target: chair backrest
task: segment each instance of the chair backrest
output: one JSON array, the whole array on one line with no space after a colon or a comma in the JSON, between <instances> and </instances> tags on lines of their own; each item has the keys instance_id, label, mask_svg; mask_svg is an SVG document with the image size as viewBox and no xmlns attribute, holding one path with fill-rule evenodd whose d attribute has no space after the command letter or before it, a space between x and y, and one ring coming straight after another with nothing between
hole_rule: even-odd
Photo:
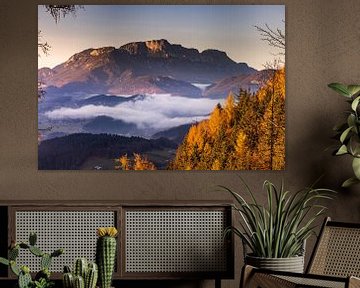
<instances>
[{"instance_id":1,"label":"chair backrest","mask_svg":"<svg viewBox=\"0 0 360 288\"><path fill-rule=\"evenodd\" d=\"M360 223L351 223L333 222L330 218L326 218L321 230L321 232L312 255L307 269L307 273L322 275L337 276L353 276L360 277Z\"/></svg>"}]
</instances>

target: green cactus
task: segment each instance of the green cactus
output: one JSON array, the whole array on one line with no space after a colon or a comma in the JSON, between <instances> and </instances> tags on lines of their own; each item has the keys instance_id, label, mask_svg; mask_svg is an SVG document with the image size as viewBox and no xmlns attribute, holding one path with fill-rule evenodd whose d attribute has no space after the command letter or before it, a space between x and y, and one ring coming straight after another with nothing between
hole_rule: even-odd
<instances>
[{"instance_id":1,"label":"green cactus","mask_svg":"<svg viewBox=\"0 0 360 288\"><path fill-rule=\"evenodd\" d=\"M19 247L23 249L29 249L30 246L28 244L21 242L20 244L19 242Z\"/></svg>"},{"instance_id":2,"label":"green cactus","mask_svg":"<svg viewBox=\"0 0 360 288\"><path fill-rule=\"evenodd\" d=\"M82 276L77 275L77 276L74 277L74 286L72 287L77 288L85 288L85 285L84 280Z\"/></svg>"},{"instance_id":3,"label":"green cactus","mask_svg":"<svg viewBox=\"0 0 360 288\"><path fill-rule=\"evenodd\" d=\"M8 259L1 257L0 258L0 263L5 265L9 266L10 263Z\"/></svg>"},{"instance_id":4,"label":"green cactus","mask_svg":"<svg viewBox=\"0 0 360 288\"><path fill-rule=\"evenodd\" d=\"M24 265L25 266L22 266L20 270L22 270L20 271L26 274L29 274L30 272L30 270L28 266Z\"/></svg>"},{"instance_id":5,"label":"green cactus","mask_svg":"<svg viewBox=\"0 0 360 288\"><path fill-rule=\"evenodd\" d=\"M19 268L14 260L11 260L9 263L11 269L13 273L17 276L19 276L20 272L21 272L20 268Z\"/></svg>"},{"instance_id":6,"label":"green cactus","mask_svg":"<svg viewBox=\"0 0 360 288\"><path fill-rule=\"evenodd\" d=\"M32 282L32 280L31 276L29 272L29 268L27 266L26 268L28 269L23 269L26 267L22 267L20 274L19 273L18 284L19 288L28 288Z\"/></svg>"},{"instance_id":7,"label":"green cactus","mask_svg":"<svg viewBox=\"0 0 360 288\"><path fill-rule=\"evenodd\" d=\"M48 288L52 286L53 282L50 281L50 273L49 268L51 264L52 258L59 256L63 253L63 249L59 249L50 254L45 253L35 246L37 237L35 233L31 233L29 237L29 244L23 242L17 243L15 241L11 241L11 244L8 253L8 259L0 257L0 263L9 266L12 271L18 278L18 284L19 288L27 288L31 287L40 288ZM32 280L29 267L25 266L19 267L16 262L20 249L28 250L29 252L38 257L41 257L41 264L40 262L41 270L35 275L35 281Z\"/></svg>"},{"instance_id":8,"label":"green cactus","mask_svg":"<svg viewBox=\"0 0 360 288\"><path fill-rule=\"evenodd\" d=\"M65 267L64 265L63 272L64 273L71 273L71 268L70 267L66 265Z\"/></svg>"},{"instance_id":9,"label":"green cactus","mask_svg":"<svg viewBox=\"0 0 360 288\"><path fill-rule=\"evenodd\" d=\"M44 253L45 252L43 252L37 247L35 246L31 246L28 248L30 252L34 255L38 257L42 257Z\"/></svg>"},{"instance_id":10,"label":"green cactus","mask_svg":"<svg viewBox=\"0 0 360 288\"><path fill-rule=\"evenodd\" d=\"M113 227L106 228L98 228L97 233L99 237L97 240L96 255L96 259L99 271L99 283L101 288L110 288L111 286L112 276L114 269L116 254L116 245L117 247L116 240L117 230Z\"/></svg>"},{"instance_id":11,"label":"green cactus","mask_svg":"<svg viewBox=\"0 0 360 288\"><path fill-rule=\"evenodd\" d=\"M41 261L40 263L41 269L45 269L45 268L49 269L52 261L52 258L50 254L44 253L42 257L41 256Z\"/></svg>"},{"instance_id":12,"label":"green cactus","mask_svg":"<svg viewBox=\"0 0 360 288\"><path fill-rule=\"evenodd\" d=\"M64 250L62 249L59 249L55 250L55 251L51 253L51 257L57 257L64 253Z\"/></svg>"},{"instance_id":13,"label":"green cactus","mask_svg":"<svg viewBox=\"0 0 360 288\"><path fill-rule=\"evenodd\" d=\"M29 243L31 246L35 246L37 241L37 237L36 233L32 232L31 232L29 236Z\"/></svg>"},{"instance_id":14,"label":"green cactus","mask_svg":"<svg viewBox=\"0 0 360 288\"><path fill-rule=\"evenodd\" d=\"M9 260L13 260L15 261L19 254L19 247L17 244L16 246L8 251L8 256Z\"/></svg>"},{"instance_id":15,"label":"green cactus","mask_svg":"<svg viewBox=\"0 0 360 288\"><path fill-rule=\"evenodd\" d=\"M81 278L84 286L84 288L95 288L97 283L98 275L98 269L96 264L91 262L89 265L87 259L83 258L78 258L74 263L74 271L72 274L70 267L64 266L63 280L63 284L64 288L75 288L75 279L78 279L76 284L82 286L80 278Z\"/></svg>"},{"instance_id":16,"label":"green cactus","mask_svg":"<svg viewBox=\"0 0 360 288\"><path fill-rule=\"evenodd\" d=\"M72 273L71 272L67 272L65 273L64 273L62 278L63 282L63 287L66 288L73 288L74 286L74 277Z\"/></svg>"},{"instance_id":17,"label":"green cactus","mask_svg":"<svg viewBox=\"0 0 360 288\"><path fill-rule=\"evenodd\" d=\"M76 276L80 276L84 279L85 279L86 273L88 266L88 262L86 258L80 258L75 261L74 270L75 277Z\"/></svg>"},{"instance_id":18,"label":"green cactus","mask_svg":"<svg viewBox=\"0 0 360 288\"><path fill-rule=\"evenodd\" d=\"M96 263L89 263L88 268L86 273L85 282L85 288L95 288L96 286L97 281L98 277L98 267Z\"/></svg>"}]
</instances>

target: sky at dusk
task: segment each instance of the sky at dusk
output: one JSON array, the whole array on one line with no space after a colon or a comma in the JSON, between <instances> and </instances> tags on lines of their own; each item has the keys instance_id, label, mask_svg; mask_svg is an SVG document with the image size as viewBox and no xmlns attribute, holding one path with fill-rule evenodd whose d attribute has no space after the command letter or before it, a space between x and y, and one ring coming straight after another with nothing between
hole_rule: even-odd
<instances>
[{"instance_id":1,"label":"sky at dusk","mask_svg":"<svg viewBox=\"0 0 360 288\"><path fill-rule=\"evenodd\" d=\"M186 48L197 48L200 52L206 49L217 49L226 52L230 58L237 62L244 62L257 69L263 69L263 64L272 60L276 51L261 40L261 36L253 25L263 26L267 23L270 27L279 28L285 32L285 5L279 5L85 5L77 11L75 16L68 15L57 23L42 5L38 5L38 24L41 31L42 39L50 44L51 48L49 55L40 54L38 61L38 67L53 67L64 62L74 54L89 48L97 48L107 46L113 46L117 48L129 42L144 41L158 39L166 39L173 44L180 44Z\"/></svg>"}]
</instances>

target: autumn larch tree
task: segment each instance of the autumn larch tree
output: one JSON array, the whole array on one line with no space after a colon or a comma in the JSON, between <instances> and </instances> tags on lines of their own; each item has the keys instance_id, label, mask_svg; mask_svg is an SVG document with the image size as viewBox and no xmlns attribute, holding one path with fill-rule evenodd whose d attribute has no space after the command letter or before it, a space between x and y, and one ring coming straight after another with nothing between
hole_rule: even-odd
<instances>
[{"instance_id":1,"label":"autumn larch tree","mask_svg":"<svg viewBox=\"0 0 360 288\"><path fill-rule=\"evenodd\" d=\"M189 169L200 170L275 170L284 169L285 161L285 68L274 71L272 75L255 94L242 90L236 95L230 94L222 107L219 103L215 108L208 119L193 125L177 150L175 157L168 169L189 170Z\"/></svg>"}]
</instances>

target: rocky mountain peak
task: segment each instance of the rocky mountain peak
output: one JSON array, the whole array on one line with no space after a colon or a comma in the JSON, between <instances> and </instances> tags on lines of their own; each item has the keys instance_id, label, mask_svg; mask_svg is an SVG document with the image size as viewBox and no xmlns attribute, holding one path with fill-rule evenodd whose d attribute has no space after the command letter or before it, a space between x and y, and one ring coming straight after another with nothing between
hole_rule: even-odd
<instances>
[{"instance_id":1,"label":"rocky mountain peak","mask_svg":"<svg viewBox=\"0 0 360 288\"><path fill-rule=\"evenodd\" d=\"M99 56L103 54L109 53L115 50L115 47L101 47L103 48L92 49L89 54L94 57Z\"/></svg>"},{"instance_id":2,"label":"rocky mountain peak","mask_svg":"<svg viewBox=\"0 0 360 288\"><path fill-rule=\"evenodd\" d=\"M221 62L226 63L233 62L227 55L224 51L220 51L215 49L208 49L201 52L201 56L202 60L211 63L217 63Z\"/></svg>"},{"instance_id":3,"label":"rocky mountain peak","mask_svg":"<svg viewBox=\"0 0 360 288\"><path fill-rule=\"evenodd\" d=\"M159 58L157 57L165 58L174 57L176 58L190 56L188 55L195 56L200 53L195 49L191 48L189 49L182 46L178 44L173 44L169 43L166 39L161 39L157 40L150 40L142 42L134 42L126 44L120 47L119 50L125 50L131 55L139 56L152 57Z\"/></svg>"},{"instance_id":4,"label":"rocky mountain peak","mask_svg":"<svg viewBox=\"0 0 360 288\"><path fill-rule=\"evenodd\" d=\"M146 41L145 44L149 51L154 53L166 50L167 47L171 45L167 40L163 39L159 40L154 40Z\"/></svg>"},{"instance_id":5,"label":"rocky mountain peak","mask_svg":"<svg viewBox=\"0 0 360 288\"><path fill-rule=\"evenodd\" d=\"M245 64L237 63L228 57L225 52L213 49L208 49L201 52L194 48L187 48L179 44L173 44L165 39L158 39L139 42L132 42L117 48L111 47L91 48L75 54L65 62L51 69L43 69L38 72L39 78L48 86L53 86L58 88L65 87L66 91L97 91L101 93L119 93L130 94L147 92L151 91L158 92L158 86L154 77L162 76L167 77L165 81L161 81L162 89L167 91L164 87L171 84L173 91L178 91L177 85L185 89L187 84L180 81L192 83L212 83L231 76L256 72ZM171 82L168 78L178 80ZM138 86L138 90L133 88Z\"/></svg>"}]
</instances>

